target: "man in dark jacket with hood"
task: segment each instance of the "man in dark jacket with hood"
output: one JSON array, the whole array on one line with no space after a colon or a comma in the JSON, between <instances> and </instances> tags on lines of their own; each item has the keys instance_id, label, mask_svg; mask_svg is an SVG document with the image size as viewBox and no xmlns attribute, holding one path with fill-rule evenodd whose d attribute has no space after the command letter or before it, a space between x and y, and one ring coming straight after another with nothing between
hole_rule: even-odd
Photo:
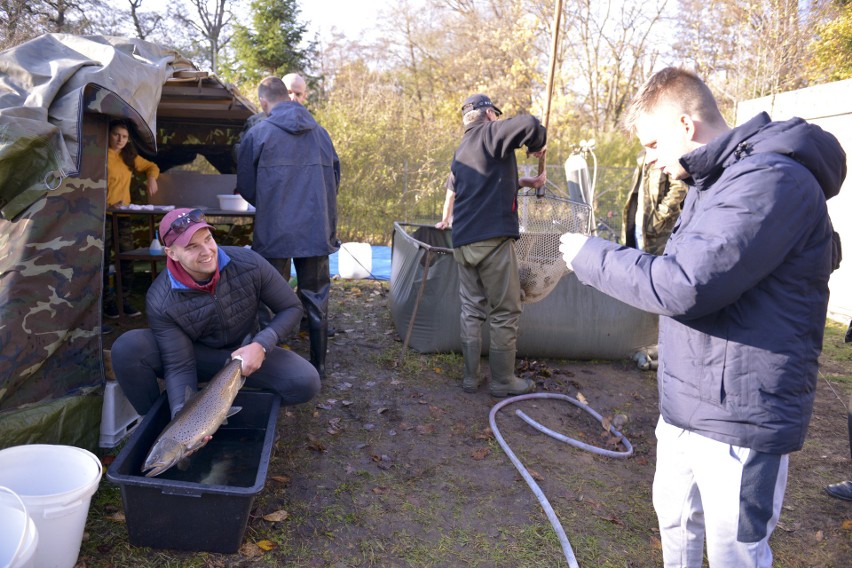
<instances>
[{"instance_id":1,"label":"man in dark jacket with hood","mask_svg":"<svg viewBox=\"0 0 852 568\"><path fill-rule=\"evenodd\" d=\"M145 309L150 328L131 330L119 337L112 346L112 363L119 384L136 411L144 416L160 394L157 378L164 379L173 416L185 404L187 394L197 390L198 382L210 380L233 356L243 357L242 372L247 377L246 386L269 389L279 394L284 404L296 404L308 401L319 392L320 382L316 370L301 356L276 345L290 334L301 318L302 307L287 283L274 268L258 254L242 247L218 247L202 212L183 208L174 210L165 215L159 226L166 256L166 271L160 273L147 292ZM275 314L267 325L258 329L256 314L261 301Z\"/></svg>"},{"instance_id":2,"label":"man in dark jacket with hood","mask_svg":"<svg viewBox=\"0 0 852 568\"><path fill-rule=\"evenodd\" d=\"M768 540L779 519L787 478L789 453L801 449L812 412L828 299L828 281L832 266L832 228L825 201L838 193L846 173L845 155L835 137L800 119L772 123L764 112L732 130L726 124L708 87L694 73L669 67L653 75L639 91L629 108L626 123L646 149L649 164L690 185L682 212L661 257L596 238L571 234L563 235L560 250L580 281L644 311L660 314L658 383L661 415L656 431L658 442L653 499L659 522L665 567L701 567L705 540L710 567L769 567L773 562Z\"/></svg>"},{"instance_id":3,"label":"man in dark jacket with hood","mask_svg":"<svg viewBox=\"0 0 852 568\"><path fill-rule=\"evenodd\" d=\"M310 360L324 378L328 327L328 307L330 288L329 255L338 250L336 198L340 179L340 164L332 142L328 134L299 102L292 100L283 81L275 76L261 80L258 90L261 107L267 118L253 126L245 135L239 146L237 185L238 192L256 208L252 248L277 268L285 278L289 280L291 259L295 266L298 282L298 294L305 308L310 340Z\"/></svg>"}]
</instances>

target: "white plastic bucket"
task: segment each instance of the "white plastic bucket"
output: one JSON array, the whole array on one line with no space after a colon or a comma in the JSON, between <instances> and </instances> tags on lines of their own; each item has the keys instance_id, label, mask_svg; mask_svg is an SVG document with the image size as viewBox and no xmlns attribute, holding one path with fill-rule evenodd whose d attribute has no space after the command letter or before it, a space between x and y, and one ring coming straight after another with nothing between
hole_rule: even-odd
<instances>
[{"instance_id":1,"label":"white plastic bucket","mask_svg":"<svg viewBox=\"0 0 852 568\"><path fill-rule=\"evenodd\" d=\"M73 568L78 558L91 497L97 489L102 475L102 466L98 458L87 450L72 446L33 444L8 448L0 451L0 486L8 487L19 496L36 527L39 544L36 548L33 563L37 568Z\"/></svg>"},{"instance_id":2,"label":"white plastic bucket","mask_svg":"<svg viewBox=\"0 0 852 568\"><path fill-rule=\"evenodd\" d=\"M338 270L339 274L342 278L353 279L365 279L370 277L372 269L372 249L369 243L348 242L342 244L338 253Z\"/></svg>"},{"instance_id":3,"label":"white plastic bucket","mask_svg":"<svg viewBox=\"0 0 852 568\"><path fill-rule=\"evenodd\" d=\"M25 505L18 495L10 489L0 486L0 539L0 567L19 568L34 568L34 556L38 542L37 530L33 521L29 516Z\"/></svg>"},{"instance_id":4,"label":"white plastic bucket","mask_svg":"<svg viewBox=\"0 0 852 568\"><path fill-rule=\"evenodd\" d=\"M234 194L218 194L217 196L221 210L232 211L247 211L250 205L242 196Z\"/></svg>"}]
</instances>

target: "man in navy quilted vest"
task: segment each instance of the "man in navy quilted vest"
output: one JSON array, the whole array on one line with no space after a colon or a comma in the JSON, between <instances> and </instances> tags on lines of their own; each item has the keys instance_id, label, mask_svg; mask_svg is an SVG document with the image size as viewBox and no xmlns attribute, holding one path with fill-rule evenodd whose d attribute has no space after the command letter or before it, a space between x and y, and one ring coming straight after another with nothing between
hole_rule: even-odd
<instances>
[{"instance_id":1,"label":"man in navy quilted vest","mask_svg":"<svg viewBox=\"0 0 852 568\"><path fill-rule=\"evenodd\" d=\"M199 382L210 380L234 355L243 357L242 373L247 377L245 386L272 390L281 396L283 404L290 405L309 401L320 391L319 374L307 359L276 345L291 334L300 321L303 311L301 303L280 273L258 254L244 247L218 247L201 210L174 209L163 217L159 227L168 269L160 273L146 294L146 313L150 328L127 331L113 343L111 356L116 378L128 399L139 414L144 416L160 394L157 378L164 379L172 416L184 405L187 392L195 392ZM261 301L275 314L266 326L258 329L257 312Z\"/></svg>"}]
</instances>

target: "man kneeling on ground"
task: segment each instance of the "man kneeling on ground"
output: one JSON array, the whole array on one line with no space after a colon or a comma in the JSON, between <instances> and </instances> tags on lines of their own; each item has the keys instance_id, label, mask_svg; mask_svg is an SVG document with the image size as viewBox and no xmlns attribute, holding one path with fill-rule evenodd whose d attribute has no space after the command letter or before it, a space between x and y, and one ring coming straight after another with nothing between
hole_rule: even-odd
<instances>
[{"instance_id":1,"label":"man kneeling on ground","mask_svg":"<svg viewBox=\"0 0 852 568\"><path fill-rule=\"evenodd\" d=\"M175 209L164 216L159 226L168 268L158 276L147 292L146 313L150 328L127 331L112 346L112 362L117 381L138 414L145 415L160 395L157 377L164 378L172 416L184 405L187 392L195 392L199 382L208 382L232 357L242 356L242 370L248 387L268 389L277 393L286 406L310 401L320 390L320 376L308 360L276 345L294 330L303 315L301 303L282 276L261 256L247 248L218 246L201 210ZM262 302L276 315L262 330L258 328L256 314Z\"/></svg>"}]
</instances>

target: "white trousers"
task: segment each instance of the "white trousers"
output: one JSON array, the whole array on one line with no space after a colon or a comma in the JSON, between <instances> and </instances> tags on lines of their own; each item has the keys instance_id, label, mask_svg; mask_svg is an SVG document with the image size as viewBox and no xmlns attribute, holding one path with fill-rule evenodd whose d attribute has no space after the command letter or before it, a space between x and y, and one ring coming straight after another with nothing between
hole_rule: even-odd
<instances>
[{"instance_id":1,"label":"white trousers","mask_svg":"<svg viewBox=\"0 0 852 568\"><path fill-rule=\"evenodd\" d=\"M657 442L657 464L653 487L653 504L658 517L665 568L701 568L705 538L710 568L770 568L773 562L768 542L780 515L787 479L789 456L763 453L713 440L704 436L668 424L660 417L656 430Z\"/></svg>"}]
</instances>

